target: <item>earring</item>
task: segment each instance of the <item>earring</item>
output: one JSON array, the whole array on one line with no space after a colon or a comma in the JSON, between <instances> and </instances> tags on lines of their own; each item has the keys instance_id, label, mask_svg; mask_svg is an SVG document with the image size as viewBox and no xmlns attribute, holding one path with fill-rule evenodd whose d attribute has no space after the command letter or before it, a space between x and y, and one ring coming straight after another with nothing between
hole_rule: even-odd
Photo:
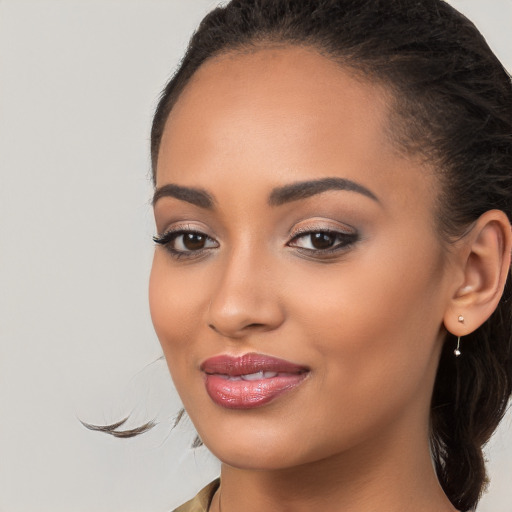
<instances>
[{"instance_id":1,"label":"earring","mask_svg":"<svg viewBox=\"0 0 512 512\"><path fill-rule=\"evenodd\" d=\"M460 346L460 336L458 336L457 339L457 345L455 350L454 351L455 356L458 357L461 355ZM458 320L460 323L464 323L464 317L461 315L458 316Z\"/></svg>"},{"instance_id":2,"label":"earring","mask_svg":"<svg viewBox=\"0 0 512 512\"><path fill-rule=\"evenodd\" d=\"M457 346L455 350L454 351L455 356L458 357L461 355L460 346L460 336L458 336L457 341Z\"/></svg>"}]
</instances>

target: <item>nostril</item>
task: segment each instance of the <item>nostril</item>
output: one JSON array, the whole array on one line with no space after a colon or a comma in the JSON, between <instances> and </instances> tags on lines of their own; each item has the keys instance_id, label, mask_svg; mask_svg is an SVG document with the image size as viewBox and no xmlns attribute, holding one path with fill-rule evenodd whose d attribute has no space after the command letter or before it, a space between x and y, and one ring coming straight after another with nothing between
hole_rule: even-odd
<instances>
[{"instance_id":1,"label":"nostril","mask_svg":"<svg viewBox=\"0 0 512 512\"><path fill-rule=\"evenodd\" d=\"M262 323L252 323L244 326L240 329L240 333L252 330L264 329L266 324ZM215 332L219 334L225 335L227 334L223 333L222 329L217 328L215 325L211 323L207 326Z\"/></svg>"},{"instance_id":2,"label":"nostril","mask_svg":"<svg viewBox=\"0 0 512 512\"><path fill-rule=\"evenodd\" d=\"M247 329L254 328L259 328L264 327L264 324L262 323L253 323L246 326Z\"/></svg>"}]
</instances>

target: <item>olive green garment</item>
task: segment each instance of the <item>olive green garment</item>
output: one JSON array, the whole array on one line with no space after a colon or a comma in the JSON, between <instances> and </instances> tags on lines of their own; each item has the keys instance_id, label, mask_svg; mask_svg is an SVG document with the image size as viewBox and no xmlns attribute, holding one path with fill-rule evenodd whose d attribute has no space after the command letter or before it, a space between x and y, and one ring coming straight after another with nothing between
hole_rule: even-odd
<instances>
[{"instance_id":1,"label":"olive green garment","mask_svg":"<svg viewBox=\"0 0 512 512\"><path fill-rule=\"evenodd\" d=\"M215 493L220 485L220 480L216 479L205 487L191 500L182 505L172 512L208 512L212 499Z\"/></svg>"}]
</instances>

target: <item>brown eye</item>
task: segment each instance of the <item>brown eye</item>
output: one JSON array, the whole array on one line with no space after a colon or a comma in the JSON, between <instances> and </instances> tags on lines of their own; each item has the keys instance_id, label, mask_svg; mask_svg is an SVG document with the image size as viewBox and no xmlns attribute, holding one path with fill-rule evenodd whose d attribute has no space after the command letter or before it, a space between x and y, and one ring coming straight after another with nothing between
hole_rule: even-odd
<instances>
[{"instance_id":1,"label":"brown eye","mask_svg":"<svg viewBox=\"0 0 512 512\"><path fill-rule=\"evenodd\" d=\"M172 234L170 239L167 243L170 249L171 249L177 253L198 253L205 249L215 248L218 247L218 243L203 233L192 231L180 232Z\"/></svg>"},{"instance_id":2,"label":"brown eye","mask_svg":"<svg viewBox=\"0 0 512 512\"><path fill-rule=\"evenodd\" d=\"M204 235L197 233L187 233L182 235L183 239L182 238L182 243L185 249L191 251L195 251L203 249L206 243L207 237Z\"/></svg>"},{"instance_id":3,"label":"brown eye","mask_svg":"<svg viewBox=\"0 0 512 512\"><path fill-rule=\"evenodd\" d=\"M161 236L156 236L153 238L156 243L166 248L172 255L177 257L186 256L192 256L201 254L204 250L218 248L219 246L218 242L205 234L200 232L179 230L180 231L171 231L166 233Z\"/></svg>"},{"instance_id":4,"label":"brown eye","mask_svg":"<svg viewBox=\"0 0 512 512\"><path fill-rule=\"evenodd\" d=\"M312 247L319 250L332 248L336 242L336 236L332 234L328 233L313 233L309 235Z\"/></svg>"},{"instance_id":5,"label":"brown eye","mask_svg":"<svg viewBox=\"0 0 512 512\"><path fill-rule=\"evenodd\" d=\"M325 230L327 231L314 231L306 232L293 238L288 245L310 253L316 253L320 256L334 251L346 249L352 244L356 242L359 237L357 232L345 233L347 232Z\"/></svg>"}]
</instances>

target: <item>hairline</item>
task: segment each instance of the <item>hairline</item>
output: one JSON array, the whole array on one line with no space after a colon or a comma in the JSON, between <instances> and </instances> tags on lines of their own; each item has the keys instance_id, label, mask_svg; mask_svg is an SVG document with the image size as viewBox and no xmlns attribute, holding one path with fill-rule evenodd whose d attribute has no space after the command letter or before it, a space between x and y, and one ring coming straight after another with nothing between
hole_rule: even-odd
<instances>
[{"instance_id":1,"label":"hairline","mask_svg":"<svg viewBox=\"0 0 512 512\"><path fill-rule=\"evenodd\" d=\"M155 187L158 162L158 155L166 125L176 104L185 90L197 77L197 73L206 65L216 60L235 58L241 55L251 55L269 49L287 49L296 47L326 58L338 66L352 78L362 84L372 86L382 93L387 111L387 121L384 125L384 135L391 148L399 157L416 159L426 171L430 170L437 177L439 189L434 206L434 218L440 242L447 248L464 233L465 227L458 233L450 233L443 225L443 198L446 185L442 178L442 161L438 158L432 158L432 151L428 152L421 144L415 144L408 131L414 122L405 105L409 97L406 89L399 86L398 81L372 70L372 64L360 58L350 56L348 51L337 53L330 51L313 39L294 40L277 32L249 38L245 41L229 45L214 52L203 60L191 74L179 83L169 96L165 104L165 118L162 123L158 139L157 154L152 156L152 180Z\"/></svg>"}]
</instances>

